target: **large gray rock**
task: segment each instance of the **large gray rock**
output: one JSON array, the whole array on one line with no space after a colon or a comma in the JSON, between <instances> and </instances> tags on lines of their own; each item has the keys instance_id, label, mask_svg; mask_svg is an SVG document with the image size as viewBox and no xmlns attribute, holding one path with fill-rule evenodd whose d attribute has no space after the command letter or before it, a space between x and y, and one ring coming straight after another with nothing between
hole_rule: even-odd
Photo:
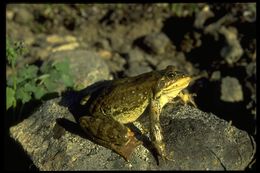
<instances>
[{"instance_id":1,"label":"large gray rock","mask_svg":"<svg viewBox=\"0 0 260 173\"><path fill-rule=\"evenodd\" d=\"M110 76L108 67L104 60L95 52L94 51L80 50L69 50L67 51L59 51L51 54L49 60L62 61L65 59L68 59L70 64L70 69L75 81L76 85L80 85L79 89L80 88L84 88L97 81L111 79L113 78Z\"/></svg>"},{"instance_id":2,"label":"large gray rock","mask_svg":"<svg viewBox=\"0 0 260 173\"><path fill-rule=\"evenodd\" d=\"M84 113L78 104L82 96L105 83L107 81L99 82L97 81L109 79L108 67L95 52L80 50L58 52L52 55L50 59L57 60L61 60L66 57L69 59L73 74L79 83L83 83L85 86L92 85L81 91L67 93L61 97L46 102L35 112L31 116L15 126L10 128L10 136L19 143L30 157L36 166L41 170L145 170L149 169L154 170L164 170L166 169L179 170L243 170L250 162L255 152L255 145L254 141L247 133L236 128L227 122L218 118L214 114L205 113L196 108L188 106L184 106L169 104L164 108L161 117L161 122L168 152L170 157L173 157L173 161L167 161L157 160L152 151L148 132L144 129L149 129L149 116L145 112L134 125L136 126L129 126L136 134L138 138L143 141L143 145L138 146L132 156L130 162L127 162L121 157L112 151L94 143L85 135L77 123L77 118Z\"/></svg>"},{"instance_id":3,"label":"large gray rock","mask_svg":"<svg viewBox=\"0 0 260 173\"><path fill-rule=\"evenodd\" d=\"M144 137L144 144L137 147L132 155L130 162L123 161L123 158L108 149L98 145L90 141L75 122L74 115L77 103L80 97L76 94L47 101L33 114L22 122L15 126L10 128L11 137L21 144L23 148L30 157L36 166L41 170L151 170L226 170L241 170L245 169L252 159L255 152L255 144L253 139L244 131L238 129L227 122L210 113L206 113L190 106L173 106L173 104L168 104L164 109L161 116L161 120L167 149L170 156L173 154L173 161L165 161L159 160L159 165L157 165L156 159L149 149L149 139ZM142 116L139 122L134 123L136 127L142 129L148 128L148 116Z\"/></svg>"}]
</instances>

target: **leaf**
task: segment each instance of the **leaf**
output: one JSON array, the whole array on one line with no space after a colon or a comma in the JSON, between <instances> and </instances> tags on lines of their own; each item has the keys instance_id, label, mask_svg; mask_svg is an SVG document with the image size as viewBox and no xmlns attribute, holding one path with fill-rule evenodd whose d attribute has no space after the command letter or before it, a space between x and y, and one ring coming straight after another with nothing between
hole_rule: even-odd
<instances>
[{"instance_id":1,"label":"leaf","mask_svg":"<svg viewBox=\"0 0 260 173\"><path fill-rule=\"evenodd\" d=\"M62 80L65 85L65 86L70 87L72 87L74 83L72 77L69 75L67 75L63 74L62 76Z\"/></svg>"},{"instance_id":2,"label":"leaf","mask_svg":"<svg viewBox=\"0 0 260 173\"><path fill-rule=\"evenodd\" d=\"M16 42L15 42L14 46L15 50L16 51L18 55L22 56L26 53L28 52L27 48L25 47L24 42L20 41Z\"/></svg>"},{"instance_id":3,"label":"leaf","mask_svg":"<svg viewBox=\"0 0 260 173\"><path fill-rule=\"evenodd\" d=\"M52 69L51 62L49 61L45 61L47 62L44 62L40 68L40 71L43 73L50 73L48 72Z\"/></svg>"},{"instance_id":4,"label":"leaf","mask_svg":"<svg viewBox=\"0 0 260 173\"><path fill-rule=\"evenodd\" d=\"M14 47L13 46L10 42L8 38L6 41L6 56L9 64L13 66L15 65L16 60L17 56L17 52L16 52Z\"/></svg>"},{"instance_id":5,"label":"leaf","mask_svg":"<svg viewBox=\"0 0 260 173\"><path fill-rule=\"evenodd\" d=\"M74 90L79 91L85 88L85 86L81 83L77 84L76 83L73 87Z\"/></svg>"},{"instance_id":6,"label":"leaf","mask_svg":"<svg viewBox=\"0 0 260 173\"><path fill-rule=\"evenodd\" d=\"M12 106L13 106L15 101L16 101L14 96L15 94L14 90L11 88L7 87L6 90L6 110L7 110Z\"/></svg>"},{"instance_id":7,"label":"leaf","mask_svg":"<svg viewBox=\"0 0 260 173\"><path fill-rule=\"evenodd\" d=\"M53 80L49 79L51 78L46 78L48 79L44 80L44 84L48 91L49 92L53 92L58 88L58 84Z\"/></svg>"},{"instance_id":8,"label":"leaf","mask_svg":"<svg viewBox=\"0 0 260 173\"><path fill-rule=\"evenodd\" d=\"M39 99L47 93L47 90L43 87L38 86L37 90L33 93L35 98L35 99Z\"/></svg>"},{"instance_id":9,"label":"leaf","mask_svg":"<svg viewBox=\"0 0 260 173\"><path fill-rule=\"evenodd\" d=\"M8 87L9 86L13 86L15 78L15 76L14 75L10 75L9 77L8 75L7 82Z\"/></svg>"},{"instance_id":10,"label":"leaf","mask_svg":"<svg viewBox=\"0 0 260 173\"><path fill-rule=\"evenodd\" d=\"M27 92L33 92L37 91L38 87L37 89L36 85L34 81L30 81L30 82L25 84L23 87L24 87L24 91Z\"/></svg>"},{"instance_id":11,"label":"leaf","mask_svg":"<svg viewBox=\"0 0 260 173\"><path fill-rule=\"evenodd\" d=\"M18 77L24 79L22 80L31 79L37 77L38 67L34 65L29 65L28 67L28 65L24 67L19 70Z\"/></svg>"},{"instance_id":12,"label":"leaf","mask_svg":"<svg viewBox=\"0 0 260 173\"><path fill-rule=\"evenodd\" d=\"M61 80L61 73L54 69L50 71L49 76L50 74L49 80L51 80L57 82Z\"/></svg>"},{"instance_id":13,"label":"leaf","mask_svg":"<svg viewBox=\"0 0 260 173\"><path fill-rule=\"evenodd\" d=\"M67 73L69 70L69 63L68 59L64 59L66 60L60 62L56 62L52 65L60 72L63 73Z\"/></svg>"},{"instance_id":14,"label":"leaf","mask_svg":"<svg viewBox=\"0 0 260 173\"><path fill-rule=\"evenodd\" d=\"M17 100L21 100L23 104L27 102L31 99L31 92L26 92L23 87L19 88L18 87L16 94L16 98Z\"/></svg>"}]
</instances>

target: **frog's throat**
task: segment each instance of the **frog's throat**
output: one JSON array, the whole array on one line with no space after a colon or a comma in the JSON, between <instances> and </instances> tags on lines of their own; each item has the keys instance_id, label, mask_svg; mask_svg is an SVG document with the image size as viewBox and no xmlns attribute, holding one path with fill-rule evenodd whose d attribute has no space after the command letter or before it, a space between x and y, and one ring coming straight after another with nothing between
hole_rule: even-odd
<instances>
[{"instance_id":1,"label":"frog's throat","mask_svg":"<svg viewBox=\"0 0 260 173\"><path fill-rule=\"evenodd\" d=\"M168 103L180 93L181 89L179 90L175 90L177 91L162 94L159 99L160 104L161 108L165 106L164 105Z\"/></svg>"}]
</instances>

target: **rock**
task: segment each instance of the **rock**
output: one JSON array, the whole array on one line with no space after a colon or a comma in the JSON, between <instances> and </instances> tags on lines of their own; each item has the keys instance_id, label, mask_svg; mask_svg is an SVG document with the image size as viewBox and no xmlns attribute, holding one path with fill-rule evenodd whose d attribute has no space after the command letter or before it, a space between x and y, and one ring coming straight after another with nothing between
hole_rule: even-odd
<instances>
[{"instance_id":1,"label":"rock","mask_svg":"<svg viewBox=\"0 0 260 173\"><path fill-rule=\"evenodd\" d=\"M168 65L172 65L176 67L179 71L181 71L190 75L197 74L198 74L198 69L197 69L188 61L186 61L186 58L184 53L182 52L175 52L175 54L171 54L167 56L160 60L158 64L156 65L156 69L159 70L165 69Z\"/></svg>"},{"instance_id":2,"label":"rock","mask_svg":"<svg viewBox=\"0 0 260 173\"><path fill-rule=\"evenodd\" d=\"M126 60L127 58L128 62L139 62L144 60L144 56L142 52L137 49L132 49L134 50L130 50L127 55Z\"/></svg>"},{"instance_id":3,"label":"rock","mask_svg":"<svg viewBox=\"0 0 260 173\"><path fill-rule=\"evenodd\" d=\"M227 28L223 26L222 25L219 32L224 35L225 38L227 43L227 46L223 47L221 51L221 56L224 57L228 64L232 64L231 65L238 61L240 59L244 52L240 44L240 42L238 39L237 32L236 28L232 27Z\"/></svg>"},{"instance_id":4,"label":"rock","mask_svg":"<svg viewBox=\"0 0 260 173\"><path fill-rule=\"evenodd\" d=\"M124 38L119 37L121 36L116 36L115 34L115 36L110 38L111 46L112 50L115 50L120 51L122 46L125 44L126 44Z\"/></svg>"},{"instance_id":5,"label":"rock","mask_svg":"<svg viewBox=\"0 0 260 173\"><path fill-rule=\"evenodd\" d=\"M64 51L71 50L77 49L75 48L79 47L79 44L77 42L73 42L71 43L64 44L62 45L54 48L53 47L52 52Z\"/></svg>"},{"instance_id":6,"label":"rock","mask_svg":"<svg viewBox=\"0 0 260 173\"><path fill-rule=\"evenodd\" d=\"M14 21L23 25L29 24L34 18L31 12L30 13L27 9L23 8L19 8L15 10L14 19Z\"/></svg>"},{"instance_id":7,"label":"rock","mask_svg":"<svg viewBox=\"0 0 260 173\"><path fill-rule=\"evenodd\" d=\"M164 108L160 119L166 144L167 150L170 156L173 154L173 161L165 161L159 160L159 165L149 149L149 138L144 136L142 139L146 139L145 146L141 145L137 147L131 157L130 162L126 162L123 158L106 148L93 143L86 136L75 122L72 112L72 104L78 102L79 97L71 95L69 98L57 98L46 102L33 114L22 122L10 128L10 134L12 138L19 143L30 157L39 170L124 170L186 170L244 170L252 159L255 152L255 143L251 136L246 132L238 129L227 122L210 113L206 113L190 106L174 106L170 103ZM147 129L149 122L149 117L146 115L140 118L135 124L143 124ZM66 104L62 104L62 100L65 100ZM66 103L71 106L67 108Z\"/></svg>"},{"instance_id":8,"label":"rock","mask_svg":"<svg viewBox=\"0 0 260 173\"><path fill-rule=\"evenodd\" d=\"M171 58L166 58L168 59L164 59L164 60L159 62L157 66L156 66L158 70L160 70L165 69L168 65L172 65L176 67L179 67L181 63L180 62L175 60L175 58L169 59Z\"/></svg>"},{"instance_id":9,"label":"rock","mask_svg":"<svg viewBox=\"0 0 260 173\"><path fill-rule=\"evenodd\" d=\"M48 44L60 44L72 42L77 42L77 38L71 35L60 36L55 34L51 35L50 35L46 37L46 42L47 40Z\"/></svg>"},{"instance_id":10,"label":"rock","mask_svg":"<svg viewBox=\"0 0 260 173\"><path fill-rule=\"evenodd\" d=\"M131 44L126 44L128 43L124 44L120 47L119 53L120 52L121 53L125 53L130 51L131 49L132 51L132 47Z\"/></svg>"},{"instance_id":11,"label":"rock","mask_svg":"<svg viewBox=\"0 0 260 173\"><path fill-rule=\"evenodd\" d=\"M161 54L165 53L166 47L171 44L169 38L163 33L154 33L149 35L144 38L143 43L149 50L150 51L153 53L157 54Z\"/></svg>"},{"instance_id":12,"label":"rock","mask_svg":"<svg viewBox=\"0 0 260 173\"><path fill-rule=\"evenodd\" d=\"M219 34L222 26L227 24L228 23L233 23L237 20L236 19L233 15L229 14L226 14L215 22L211 23L208 25L204 27L204 32L205 34L209 34L213 35L213 36L216 41L219 40Z\"/></svg>"},{"instance_id":13,"label":"rock","mask_svg":"<svg viewBox=\"0 0 260 173\"><path fill-rule=\"evenodd\" d=\"M124 67L126 63L126 61L121 55L117 53L113 53L111 59L107 60L106 62L109 68L109 69L112 73L116 73L120 71L123 71Z\"/></svg>"},{"instance_id":14,"label":"rock","mask_svg":"<svg viewBox=\"0 0 260 173\"><path fill-rule=\"evenodd\" d=\"M192 51L194 49L201 46L202 42L201 39L201 34L197 32L193 32L191 33L186 33L184 36L183 40L181 42L180 47L182 52L188 53Z\"/></svg>"},{"instance_id":15,"label":"rock","mask_svg":"<svg viewBox=\"0 0 260 173\"><path fill-rule=\"evenodd\" d=\"M234 102L243 101L243 92L242 87L239 82L236 78L227 76L228 77L223 78L221 84L221 100L228 102Z\"/></svg>"},{"instance_id":16,"label":"rock","mask_svg":"<svg viewBox=\"0 0 260 173\"><path fill-rule=\"evenodd\" d=\"M75 83L79 86L79 90L80 88L84 88L94 82L102 80L112 79L112 77L110 76L108 67L104 60L100 57L98 55L96 52L81 50L74 50L70 51L66 51L56 52L50 55L50 60L55 60L60 61L65 59L67 57L70 63L70 67Z\"/></svg>"},{"instance_id":17,"label":"rock","mask_svg":"<svg viewBox=\"0 0 260 173\"><path fill-rule=\"evenodd\" d=\"M30 50L31 56L34 57L38 58L42 60L46 60L46 58L48 58L50 54L54 52L65 51L70 51L74 50L80 46L80 44L77 38L71 35L59 35L53 34L51 35L39 34L36 38L33 44L33 46Z\"/></svg>"},{"instance_id":18,"label":"rock","mask_svg":"<svg viewBox=\"0 0 260 173\"><path fill-rule=\"evenodd\" d=\"M256 20L256 4L252 3L251 5L251 3L246 5L249 5L247 6L248 8L244 10L243 11L243 19L248 22L255 22Z\"/></svg>"},{"instance_id":19,"label":"rock","mask_svg":"<svg viewBox=\"0 0 260 173\"><path fill-rule=\"evenodd\" d=\"M205 6L204 6L202 10L200 12L196 13L196 17L194 23L194 27L199 28L203 28L204 26L204 22L205 24L206 20L212 17L214 17L214 13L211 11L209 6L207 5Z\"/></svg>"},{"instance_id":20,"label":"rock","mask_svg":"<svg viewBox=\"0 0 260 173\"><path fill-rule=\"evenodd\" d=\"M6 37L8 38L12 38L12 40L19 40L24 42L26 46L27 44L28 46L28 47L32 45L35 39L33 34L30 29L31 28L25 27L27 26L22 26L16 23L11 22L7 22L6 25ZM19 29L19 30L17 29L18 27Z\"/></svg>"},{"instance_id":21,"label":"rock","mask_svg":"<svg viewBox=\"0 0 260 173\"><path fill-rule=\"evenodd\" d=\"M94 44L96 48L103 50L109 50L110 52L111 49L110 44L108 39L103 38L99 40Z\"/></svg>"},{"instance_id":22,"label":"rock","mask_svg":"<svg viewBox=\"0 0 260 173\"><path fill-rule=\"evenodd\" d=\"M254 76L256 76L256 63L254 62L250 62L246 67L246 72L249 77Z\"/></svg>"},{"instance_id":23,"label":"rock","mask_svg":"<svg viewBox=\"0 0 260 173\"><path fill-rule=\"evenodd\" d=\"M125 75L128 76L136 76L143 73L149 72L153 70L149 65L148 67L148 64L144 62L140 63L141 62L132 62L129 64L129 68L126 70L125 71Z\"/></svg>"},{"instance_id":24,"label":"rock","mask_svg":"<svg viewBox=\"0 0 260 173\"><path fill-rule=\"evenodd\" d=\"M221 72L219 71L214 71L211 76L210 79L212 81L216 81L221 79Z\"/></svg>"},{"instance_id":25,"label":"rock","mask_svg":"<svg viewBox=\"0 0 260 173\"><path fill-rule=\"evenodd\" d=\"M157 57L160 55L156 56L152 56L148 54L144 54L144 57L145 61L149 63L150 65L155 66L160 62L161 58Z\"/></svg>"},{"instance_id":26,"label":"rock","mask_svg":"<svg viewBox=\"0 0 260 173\"><path fill-rule=\"evenodd\" d=\"M58 35L49 35L51 36L47 36L45 41L46 43L44 44L48 45L49 48L50 46L50 51L53 52L64 51L77 49L75 48L79 47L79 44L76 37L69 35L60 36Z\"/></svg>"},{"instance_id":27,"label":"rock","mask_svg":"<svg viewBox=\"0 0 260 173\"><path fill-rule=\"evenodd\" d=\"M14 16L14 12L11 10L6 10L6 19L9 20L13 20Z\"/></svg>"}]
</instances>

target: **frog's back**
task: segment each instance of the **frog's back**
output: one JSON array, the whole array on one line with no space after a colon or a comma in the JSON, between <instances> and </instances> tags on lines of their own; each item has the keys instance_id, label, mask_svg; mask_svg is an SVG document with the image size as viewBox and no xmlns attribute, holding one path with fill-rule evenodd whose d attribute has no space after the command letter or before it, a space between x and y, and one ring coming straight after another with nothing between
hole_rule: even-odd
<instances>
[{"instance_id":1,"label":"frog's back","mask_svg":"<svg viewBox=\"0 0 260 173\"><path fill-rule=\"evenodd\" d=\"M125 124L131 122L135 121L144 111L149 103L149 100L152 96L152 88L156 83L155 76L147 74L143 74L138 76L115 80L112 84L103 90L99 95L93 102L90 107L91 114L99 114L101 113L105 115L111 116L118 121Z\"/></svg>"}]
</instances>

